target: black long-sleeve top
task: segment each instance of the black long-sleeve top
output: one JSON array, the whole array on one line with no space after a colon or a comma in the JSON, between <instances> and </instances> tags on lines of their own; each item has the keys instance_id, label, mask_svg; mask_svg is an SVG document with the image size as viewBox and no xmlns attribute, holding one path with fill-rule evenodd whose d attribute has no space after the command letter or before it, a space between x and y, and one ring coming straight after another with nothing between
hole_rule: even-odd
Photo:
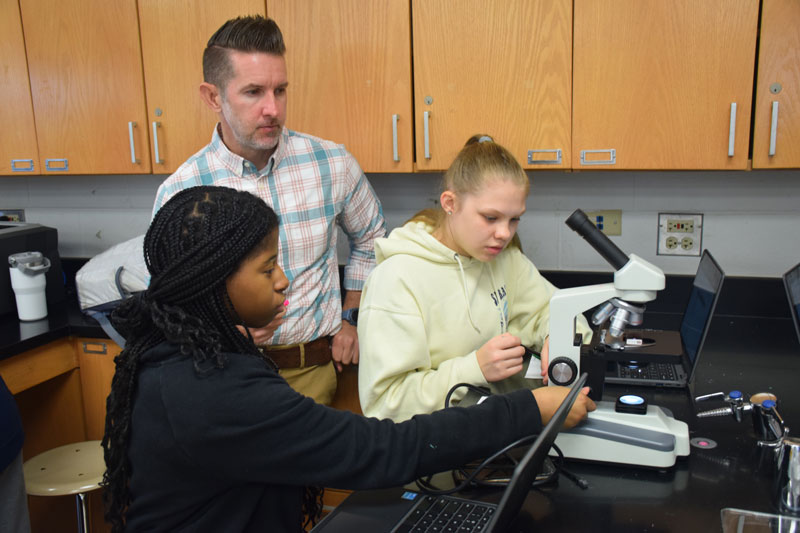
<instances>
[{"instance_id":1,"label":"black long-sleeve top","mask_svg":"<svg viewBox=\"0 0 800 533\"><path fill-rule=\"evenodd\" d=\"M191 359L181 355L173 345L163 344L145 354L134 399L129 456L132 468L130 487L132 501L127 513L127 531L245 531L296 532L300 530L302 486L312 485L351 489L362 489L402 485L422 475L447 470L492 453L521 437L539 432L542 421L533 395L527 390L490 398L477 407L448 409L397 424L323 406L296 392L259 357L231 353L226 367L201 376L195 371Z\"/></svg>"}]
</instances>

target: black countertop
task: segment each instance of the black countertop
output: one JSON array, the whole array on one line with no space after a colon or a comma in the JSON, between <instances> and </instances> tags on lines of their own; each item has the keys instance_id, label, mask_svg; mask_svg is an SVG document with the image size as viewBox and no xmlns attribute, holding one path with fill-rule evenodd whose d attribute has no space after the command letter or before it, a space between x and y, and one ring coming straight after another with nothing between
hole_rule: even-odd
<instances>
[{"instance_id":1,"label":"black countertop","mask_svg":"<svg viewBox=\"0 0 800 533\"><path fill-rule=\"evenodd\" d=\"M755 434L748 413L740 424L731 417L697 419L695 413L699 410L722 406L721 402L693 403L696 396L721 391L741 390L746 398L757 392L771 392L779 397L781 414L790 428L800 428L800 391L796 388L800 374L800 347L791 321L772 281L767 286L775 297L761 303L763 310L778 309L774 316L746 316L724 313L732 307L719 304L692 385L687 390L659 389L606 385L604 399L612 400L622 393L629 392L646 395L649 403L670 409L677 419L687 422L691 438L702 437L718 443L714 449L692 448L689 457L679 459L674 467L660 470L637 467L570 461L566 464L570 471L589 482L585 490L561 476L556 484L531 492L519 520L518 531L612 531L616 532L721 531L720 509L728 507L771 513L777 512L772 491L772 460L768 452L757 447ZM108 338L96 321L83 315L73 294L66 302L49 308L48 317L40 321L24 323L11 316L0 317L0 359L4 359L70 335L94 338ZM644 327L677 329L680 319L667 298L662 305L669 313L657 309L646 313ZM739 293L753 296L752 286Z\"/></svg>"},{"instance_id":2,"label":"black countertop","mask_svg":"<svg viewBox=\"0 0 800 533\"><path fill-rule=\"evenodd\" d=\"M95 320L82 314L77 303L77 299L73 296L55 305L48 305L48 316L42 320L29 322L19 321L15 315L6 314L0 318L0 360L37 348L51 342L70 335L93 338L109 338Z\"/></svg>"},{"instance_id":3,"label":"black countertop","mask_svg":"<svg viewBox=\"0 0 800 533\"><path fill-rule=\"evenodd\" d=\"M791 321L787 319L719 316L714 318L693 382L687 391L606 385L604 399L611 400L626 392L647 395L650 404L669 408L677 418L688 423L691 438L700 437L713 440L718 445L710 450L692 447L689 457L679 459L674 467L662 470L575 461L567 462L568 470L590 483L585 491L562 475L555 488L532 492L525 507L531 528L521 527L523 531L587 531L641 532L678 531L722 531L720 511L727 507L778 514L772 487L773 473L773 452L760 448L748 413L740 424L733 417L697 418L695 412L726 405L719 400L695 404L693 397L720 391L741 390L746 398L757 392L771 392L779 398L779 411L789 427L800 429L800 392L796 386L800 373L800 347Z\"/></svg>"},{"instance_id":4,"label":"black countertop","mask_svg":"<svg viewBox=\"0 0 800 533\"><path fill-rule=\"evenodd\" d=\"M746 398L757 392L771 392L779 398L779 411L790 428L800 429L800 390L796 387L800 373L800 346L790 319L718 316L713 320L693 382L688 389L675 389L606 385L603 400L614 400L623 393L646 395L650 404L668 408L676 418L688 423L690 439L697 437L713 440L717 446L708 450L692 447L689 457L679 458L674 467L662 469L569 460L565 465L568 471L589 483L586 490L562 475L555 483L531 491L512 531L639 532L693 532L722 531L721 509L728 508L779 514L772 488L774 464L772 452L758 447L750 415L746 412L740 424L731 416L697 419L696 412L726 405L720 401L694 402L693 397L720 391L741 390ZM679 315L650 316L647 327L676 328ZM495 502L499 500L500 491L483 489L480 498Z\"/></svg>"}]
</instances>

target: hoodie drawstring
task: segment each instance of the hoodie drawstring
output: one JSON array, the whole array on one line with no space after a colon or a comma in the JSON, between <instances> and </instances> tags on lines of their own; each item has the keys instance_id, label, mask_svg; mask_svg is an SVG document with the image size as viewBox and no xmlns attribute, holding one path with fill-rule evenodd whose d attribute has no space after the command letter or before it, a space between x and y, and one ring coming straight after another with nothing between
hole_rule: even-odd
<instances>
[{"instance_id":1,"label":"hoodie drawstring","mask_svg":"<svg viewBox=\"0 0 800 533\"><path fill-rule=\"evenodd\" d=\"M480 334L481 332L480 328L476 325L471 313L471 309L470 300L468 289L466 283L465 274L463 269L463 265L459 257L458 253L453 253L454 259L455 259L459 266L464 295L466 302L467 313L471 324L474 329Z\"/></svg>"}]
</instances>

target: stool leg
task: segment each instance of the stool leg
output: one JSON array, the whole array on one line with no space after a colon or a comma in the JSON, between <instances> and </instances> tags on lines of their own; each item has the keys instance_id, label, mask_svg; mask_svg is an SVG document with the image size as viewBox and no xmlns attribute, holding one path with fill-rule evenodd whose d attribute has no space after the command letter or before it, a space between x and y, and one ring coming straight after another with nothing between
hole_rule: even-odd
<instances>
[{"instance_id":1,"label":"stool leg","mask_svg":"<svg viewBox=\"0 0 800 533\"><path fill-rule=\"evenodd\" d=\"M76 501L78 521L78 533L88 533L89 530L88 525L88 521L86 505L86 497L85 493L77 493L76 496Z\"/></svg>"}]
</instances>

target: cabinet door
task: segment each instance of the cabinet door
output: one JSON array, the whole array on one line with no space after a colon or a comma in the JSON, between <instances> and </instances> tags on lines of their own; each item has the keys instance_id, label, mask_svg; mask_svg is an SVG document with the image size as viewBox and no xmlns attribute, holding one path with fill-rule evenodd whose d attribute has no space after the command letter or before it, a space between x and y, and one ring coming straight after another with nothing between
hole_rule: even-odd
<instances>
[{"instance_id":1,"label":"cabinet door","mask_svg":"<svg viewBox=\"0 0 800 533\"><path fill-rule=\"evenodd\" d=\"M753 142L753 168L800 168L800 29L800 3L796 0L764 0L762 9Z\"/></svg>"},{"instance_id":2,"label":"cabinet door","mask_svg":"<svg viewBox=\"0 0 800 533\"><path fill-rule=\"evenodd\" d=\"M525 168L568 168L570 163L572 11L572 0L516 0L501 2L466 0L455 3L449 0L414 0L412 4L416 149L416 168L423 170L446 169L468 138L477 133L486 133L508 148Z\"/></svg>"},{"instance_id":3,"label":"cabinet door","mask_svg":"<svg viewBox=\"0 0 800 533\"><path fill-rule=\"evenodd\" d=\"M288 127L343 144L355 157L366 172L409 172L413 170L410 29L409 5L407 1L341 0L318 2L311 0L267 0L268 15L280 25L287 47L287 64L289 83Z\"/></svg>"},{"instance_id":4,"label":"cabinet door","mask_svg":"<svg viewBox=\"0 0 800 533\"><path fill-rule=\"evenodd\" d=\"M0 124L4 125L0 138L0 175L20 173L24 174L39 173L38 152L27 65L19 9L17 0L0 0L0 73L0 99L3 103L0 107Z\"/></svg>"},{"instance_id":5,"label":"cabinet door","mask_svg":"<svg viewBox=\"0 0 800 533\"><path fill-rule=\"evenodd\" d=\"M115 343L106 339L77 338L75 342L80 369L87 439L92 440L102 439L105 430L106 400L111 390L111 383L115 370L114 358L121 352L121 348Z\"/></svg>"},{"instance_id":6,"label":"cabinet door","mask_svg":"<svg viewBox=\"0 0 800 533\"><path fill-rule=\"evenodd\" d=\"M743 169L747 167L755 51L759 3L755 0L575 0L574 13L573 167L593 169Z\"/></svg>"},{"instance_id":7,"label":"cabinet door","mask_svg":"<svg viewBox=\"0 0 800 533\"><path fill-rule=\"evenodd\" d=\"M147 127L151 137L154 173L172 173L189 157L210 142L217 117L200 99L199 86L203 82L202 55L209 37L227 20L239 16L265 14L264 0L230 0L223 2L215 0L138 0L141 34L141 41L147 99Z\"/></svg>"},{"instance_id":8,"label":"cabinet door","mask_svg":"<svg viewBox=\"0 0 800 533\"><path fill-rule=\"evenodd\" d=\"M59 0L20 0L37 132L43 174L59 173L84 174L149 173L148 140L145 122L145 101L135 0L75 0L67 2Z\"/></svg>"}]
</instances>

